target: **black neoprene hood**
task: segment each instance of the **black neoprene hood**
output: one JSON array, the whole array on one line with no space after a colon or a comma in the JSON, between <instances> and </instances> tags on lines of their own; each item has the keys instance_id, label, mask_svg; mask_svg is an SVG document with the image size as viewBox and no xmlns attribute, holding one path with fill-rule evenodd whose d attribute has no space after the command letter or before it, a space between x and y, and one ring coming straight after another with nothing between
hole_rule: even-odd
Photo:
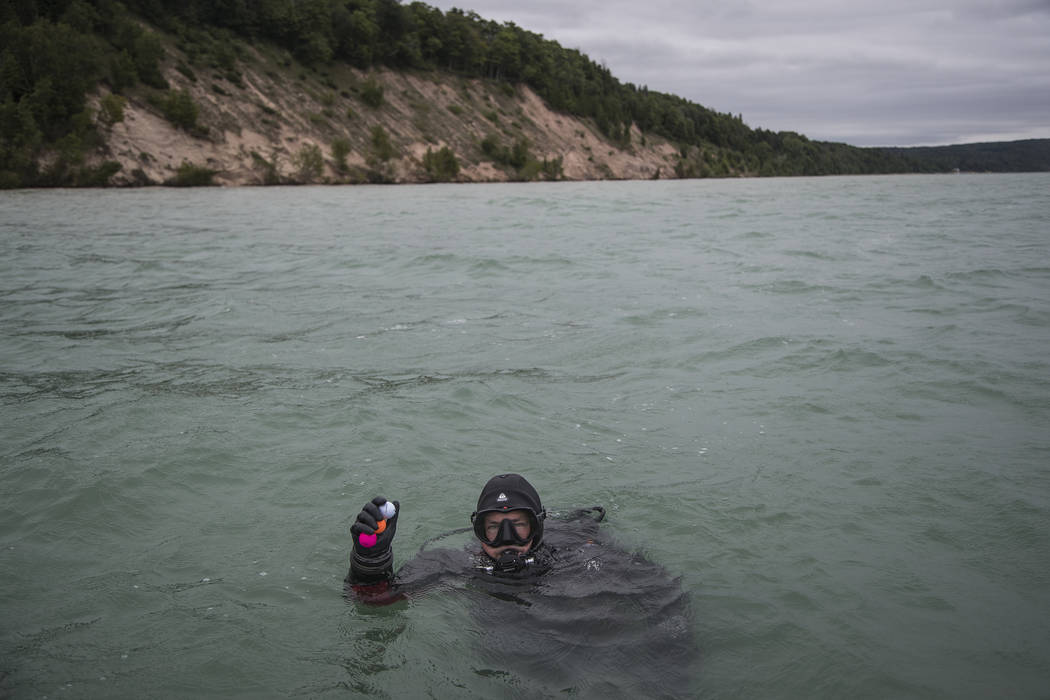
<instances>
[{"instance_id":1,"label":"black neoprene hood","mask_svg":"<svg viewBox=\"0 0 1050 700\"><path fill-rule=\"evenodd\" d=\"M477 524L480 515L490 512L508 512L514 510L525 510L531 513L533 521L533 545L538 545L542 538L542 523L545 515L538 492L525 478L517 474L506 474L493 477L485 485L478 500L476 510L470 518Z\"/></svg>"},{"instance_id":2,"label":"black neoprene hood","mask_svg":"<svg viewBox=\"0 0 1050 700\"><path fill-rule=\"evenodd\" d=\"M515 474L506 474L493 477L486 484L479 497L476 510L477 514L496 511L501 512L519 509L531 510L536 516L543 510L539 495L531 484L522 476Z\"/></svg>"}]
</instances>

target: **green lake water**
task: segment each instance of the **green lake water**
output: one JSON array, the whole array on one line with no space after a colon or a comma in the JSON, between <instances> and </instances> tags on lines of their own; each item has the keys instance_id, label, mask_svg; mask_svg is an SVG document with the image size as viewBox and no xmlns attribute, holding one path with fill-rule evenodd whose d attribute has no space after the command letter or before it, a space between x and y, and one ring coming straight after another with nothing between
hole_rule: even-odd
<instances>
[{"instance_id":1,"label":"green lake water","mask_svg":"<svg viewBox=\"0 0 1050 700\"><path fill-rule=\"evenodd\" d=\"M593 697L602 679L570 654L549 660L576 680L554 687L540 674L496 673L468 599L452 588L378 610L343 599L351 522L364 502L378 493L401 502L394 563L408 561L429 537L466 525L483 481L508 470L527 475L552 510L604 504L607 533L677 577L688 596L697 651L688 696L706 698L1047 698L1050 658L1050 175L1037 174L440 186L0 192L0 698Z\"/></svg>"}]
</instances>

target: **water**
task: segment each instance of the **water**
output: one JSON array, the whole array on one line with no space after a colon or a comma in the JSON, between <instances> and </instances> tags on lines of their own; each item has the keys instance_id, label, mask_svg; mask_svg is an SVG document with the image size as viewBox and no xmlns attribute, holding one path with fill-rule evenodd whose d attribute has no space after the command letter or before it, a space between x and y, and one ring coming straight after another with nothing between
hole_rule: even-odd
<instances>
[{"instance_id":1,"label":"water","mask_svg":"<svg viewBox=\"0 0 1050 700\"><path fill-rule=\"evenodd\" d=\"M364 501L379 493L403 502L394 560L404 562L434 534L465 525L482 482L495 473L520 470L536 484L549 507L607 506L606 532L679 577L689 596L699 653L692 694L712 698L1046 698L1050 670L1050 176L998 175L399 187L0 192L0 694L15 697L460 697L565 695L540 679L493 674L465 596L441 590L405 606L369 610L342 599L352 518ZM581 664L576 688L581 697L599 681Z\"/></svg>"}]
</instances>

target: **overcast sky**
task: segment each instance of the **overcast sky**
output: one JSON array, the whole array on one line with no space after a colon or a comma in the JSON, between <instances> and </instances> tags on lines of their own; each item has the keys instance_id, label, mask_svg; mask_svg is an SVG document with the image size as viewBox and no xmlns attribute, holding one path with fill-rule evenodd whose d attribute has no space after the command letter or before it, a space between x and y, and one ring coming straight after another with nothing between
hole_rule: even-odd
<instances>
[{"instance_id":1,"label":"overcast sky","mask_svg":"<svg viewBox=\"0 0 1050 700\"><path fill-rule=\"evenodd\" d=\"M749 127L796 131L816 140L840 141L855 145L931 145L1050 137L1050 0L634 0L423 0L444 11L458 7L500 22L509 21L604 63L619 80L680 96L720 112L741 114Z\"/></svg>"}]
</instances>

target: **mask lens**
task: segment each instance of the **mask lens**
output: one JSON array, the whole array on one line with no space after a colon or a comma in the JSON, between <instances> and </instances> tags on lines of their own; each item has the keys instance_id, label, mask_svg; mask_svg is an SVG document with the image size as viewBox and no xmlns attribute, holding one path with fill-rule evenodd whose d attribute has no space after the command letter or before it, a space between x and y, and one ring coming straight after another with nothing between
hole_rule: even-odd
<instances>
[{"instance_id":1,"label":"mask lens","mask_svg":"<svg viewBox=\"0 0 1050 700\"><path fill-rule=\"evenodd\" d=\"M474 525L475 533L481 541L491 546L524 545L529 541L535 528L534 523L535 517L529 512L526 517L514 516L498 520L494 518L488 523L484 514L480 514L476 517Z\"/></svg>"}]
</instances>

